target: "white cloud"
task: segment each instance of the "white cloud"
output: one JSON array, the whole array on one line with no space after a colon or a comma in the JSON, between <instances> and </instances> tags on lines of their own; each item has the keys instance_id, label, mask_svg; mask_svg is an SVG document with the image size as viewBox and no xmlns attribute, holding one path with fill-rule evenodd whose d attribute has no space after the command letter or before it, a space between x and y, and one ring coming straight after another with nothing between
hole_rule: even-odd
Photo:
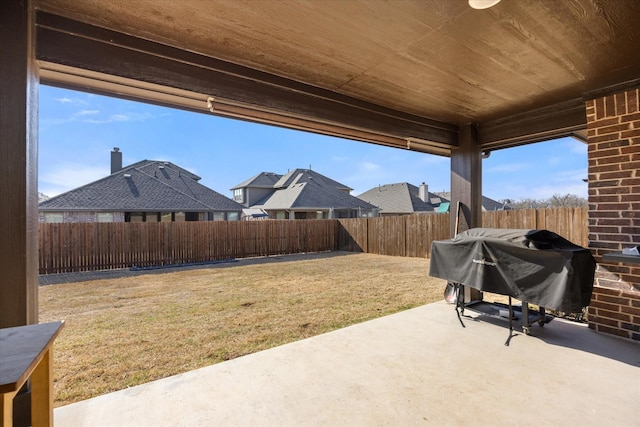
<instances>
[{"instance_id":1,"label":"white cloud","mask_svg":"<svg viewBox=\"0 0 640 427\"><path fill-rule=\"evenodd\" d=\"M487 172L504 173L510 173L522 171L528 169L531 165L524 163L506 163L487 168Z\"/></svg>"},{"instance_id":2,"label":"white cloud","mask_svg":"<svg viewBox=\"0 0 640 427\"><path fill-rule=\"evenodd\" d=\"M100 179L110 174L110 170L103 166L90 166L79 164L66 163L57 165L54 169L41 173L39 181L39 191L51 197Z\"/></svg>"},{"instance_id":3,"label":"white cloud","mask_svg":"<svg viewBox=\"0 0 640 427\"><path fill-rule=\"evenodd\" d=\"M54 100L62 104L81 105L88 105L88 102L82 99L78 98L75 98L64 97L60 98L54 98Z\"/></svg>"},{"instance_id":4,"label":"white cloud","mask_svg":"<svg viewBox=\"0 0 640 427\"><path fill-rule=\"evenodd\" d=\"M82 110L78 112L73 115L78 116L95 115L100 113L100 111L98 110Z\"/></svg>"},{"instance_id":5,"label":"white cloud","mask_svg":"<svg viewBox=\"0 0 640 427\"><path fill-rule=\"evenodd\" d=\"M369 172L377 171L381 169L381 166L375 163L367 161L362 161L364 162L361 162L358 168L362 171Z\"/></svg>"},{"instance_id":6,"label":"white cloud","mask_svg":"<svg viewBox=\"0 0 640 427\"><path fill-rule=\"evenodd\" d=\"M98 119L83 119L82 121L86 123L103 124L107 123L120 122L140 122L148 119L154 117L149 113L137 113L129 112L127 113L114 114L106 118Z\"/></svg>"}]
</instances>

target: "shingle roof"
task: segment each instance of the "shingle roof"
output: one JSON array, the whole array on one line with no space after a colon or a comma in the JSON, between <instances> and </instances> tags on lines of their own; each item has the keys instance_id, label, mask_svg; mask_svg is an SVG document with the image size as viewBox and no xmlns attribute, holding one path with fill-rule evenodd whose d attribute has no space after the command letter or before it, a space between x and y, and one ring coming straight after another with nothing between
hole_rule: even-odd
<instances>
[{"instance_id":1,"label":"shingle roof","mask_svg":"<svg viewBox=\"0 0 640 427\"><path fill-rule=\"evenodd\" d=\"M296 169L280 177L278 181L273 184L274 192L252 207L258 207L271 210L292 209L327 209L331 208L338 209L375 209L376 207L349 194L350 188L317 172L306 169Z\"/></svg>"},{"instance_id":2,"label":"shingle roof","mask_svg":"<svg viewBox=\"0 0 640 427\"><path fill-rule=\"evenodd\" d=\"M254 188L273 188L275 183L283 176L281 175L270 172L262 172L242 182L231 188L232 190L249 187Z\"/></svg>"},{"instance_id":3,"label":"shingle roof","mask_svg":"<svg viewBox=\"0 0 640 427\"><path fill-rule=\"evenodd\" d=\"M381 213L390 213L405 214L417 212L434 212L434 207L432 203L421 200L419 196L419 188L406 182L382 185L371 189L356 197L379 207ZM434 194L429 193L430 201Z\"/></svg>"},{"instance_id":4,"label":"shingle roof","mask_svg":"<svg viewBox=\"0 0 640 427\"><path fill-rule=\"evenodd\" d=\"M119 211L241 211L243 206L197 182L198 176L169 162L151 161L145 160L128 166L109 176L51 198L39 204L39 208L44 211L70 211L74 210Z\"/></svg>"},{"instance_id":5,"label":"shingle roof","mask_svg":"<svg viewBox=\"0 0 640 427\"><path fill-rule=\"evenodd\" d=\"M333 188L348 192L353 189L347 186L310 169L298 169L293 170L282 176L278 182L274 184L274 188L282 188L289 187L291 184L299 182L307 182L313 180L319 183L322 187Z\"/></svg>"}]
</instances>

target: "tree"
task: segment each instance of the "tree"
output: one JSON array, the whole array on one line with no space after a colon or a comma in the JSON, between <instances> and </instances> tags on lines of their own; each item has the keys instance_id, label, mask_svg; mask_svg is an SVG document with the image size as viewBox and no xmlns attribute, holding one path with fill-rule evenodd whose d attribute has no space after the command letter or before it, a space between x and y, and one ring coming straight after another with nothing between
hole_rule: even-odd
<instances>
[{"instance_id":1,"label":"tree","mask_svg":"<svg viewBox=\"0 0 640 427\"><path fill-rule=\"evenodd\" d=\"M532 199L523 199L519 201L512 201L508 205L513 209L531 209L546 208L569 207L576 207L587 206L587 200L578 196L570 194L561 195L559 194L554 194L553 196L547 199L542 199L538 200Z\"/></svg>"}]
</instances>

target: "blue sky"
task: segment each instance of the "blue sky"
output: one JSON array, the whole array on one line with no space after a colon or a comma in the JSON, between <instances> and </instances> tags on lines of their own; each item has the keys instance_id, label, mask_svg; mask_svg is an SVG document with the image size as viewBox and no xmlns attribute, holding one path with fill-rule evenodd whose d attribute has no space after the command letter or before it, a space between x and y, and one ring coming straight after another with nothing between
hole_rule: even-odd
<instances>
[{"instance_id":1,"label":"blue sky","mask_svg":"<svg viewBox=\"0 0 640 427\"><path fill-rule=\"evenodd\" d=\"M110 151L117 146L123 154L123 165L127 165L144 159L170 161L202 177L201 183L230 198L230 188L262 171L283 174L294 168L309 168L353 188L353 196L382 184L408 182L415 185L425 182L432 192L450 190L450 158L430 155L337 138L217 117L41 85L39 119L39 191L51 197L101 178L110 173ZM558 140L495 151L483 163L483 194L495 200L545 199L555 194L572 194L587 198L587 148L585 144L572 138Z\"/></svg>"}]
</instances>

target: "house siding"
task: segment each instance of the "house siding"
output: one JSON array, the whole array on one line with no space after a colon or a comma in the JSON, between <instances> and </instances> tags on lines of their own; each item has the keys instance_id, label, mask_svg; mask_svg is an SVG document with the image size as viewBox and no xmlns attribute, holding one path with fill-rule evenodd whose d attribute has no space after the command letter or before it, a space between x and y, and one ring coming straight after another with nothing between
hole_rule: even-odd
<instances>
[{"instance_id":1,"label":"house siding","mask_svg":"<svg viewBox=\"0 0 640 427\"><path fill-rule=\"evenodd\" d=\"M99 212L47 212L39 211L39 222L46 222L45 214L50 213L57 213L62 214L63 222L67 223L88 222L98 222L98 216ZM107 212L113 215L113 220L109 222L125 222L125 216L124 212Z\"/></svg>"}]
</instances>

